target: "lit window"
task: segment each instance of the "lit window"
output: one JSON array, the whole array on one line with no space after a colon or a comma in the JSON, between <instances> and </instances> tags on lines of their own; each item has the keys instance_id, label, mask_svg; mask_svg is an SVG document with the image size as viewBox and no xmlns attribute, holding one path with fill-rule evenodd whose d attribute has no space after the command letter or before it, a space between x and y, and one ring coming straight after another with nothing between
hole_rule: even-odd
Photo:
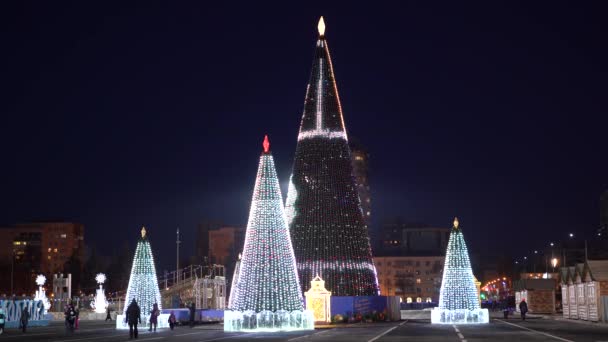
<instances>
[{"instance_id":1,"label":"lit window","mask_svg":"<svg viewBox=\"0 0 608 342\"><path fill-rule=\"evenodd\" d=\"M58 249L56 248L55 247L53 251L56 253L58 252Z\"/></svg>"},{"instance_id":2,"label":"lit window","mask_svg":"<svg viewBox=\"0 0 608 342\"><path fill-rule=\"evenodd\" d=\"M49 246L48 251L49 252L51 252L51 248Z\"/></svg>"},{"instance_id":3,"label":"lit window","mask_svg":"<svg viewBox=\"0 0 608 342\"><path fill-rule=\"evenodd\" d=\"M417 278L416 281L417 284L420 284L421 283L421 279L419 278Z\"/></svg>"},{"instance_id":4,"label":"lit window","mask_svg":"<svg viewBox=\"0 0 608 342\"><path fill-rule=\"evenodd\" d=\"M62 234L60 235L62 239L63 237L64 239L67 238L67 234Z\"/></svg>"},{"instance_id":5,"label":"lit window","mask_svg":"<svg viewBox=\"0 0 608 342\"><path fill-rule=\"evenodd\" d=\"M356 156L355 159L358 160L362 160L364 159L360 156Z\"/></svg>"},{"instance_id":6,"label":"lit window","mask_svg":"<svg viewBox=\"0 0 608 342\"><path fill-rule=\"evenodd\" d=\"M422 303L422 298L421 297L417 297L416 302L418 303Z\"/></svg>"},{"instance_id":7,"label":"lit window","mask_svg":"<svg viewBox=\"0 0 608 342\"><path fill-rule=\"evenodd\" d=\"M411 297L407 297L406 303L407 302L408 303L412 303L412 298Z\"/></svg>"},{"instance_id":8,"label":"lit window","mask_svg":"<svg viewBox=\"0 0 608 342\"><path fill-rule=\"evenodd\" d=\"M14 241L14 243L12 244L17 245L21 245L21 242L19 241Z\"/></svg>"},{"instance_id":9,"label":"lit window","mask_svg":"<svg viewBox=\"0 0 608 342\"><path fill-rule=\"evenodd\" d=\"M432 301L433 300L429 297L427 297L426 301L427 303L431 303Z\"/></svg>"},{"instance_id":10,"label":"lit window","mask_svg":"<svg viewBox=\"0 0 608 342\"><path fill-rule=\"evenodd\" d=\"M49 261L51 258L50 254L47 258L48 258Z\"/></svg>"}]
</instances>

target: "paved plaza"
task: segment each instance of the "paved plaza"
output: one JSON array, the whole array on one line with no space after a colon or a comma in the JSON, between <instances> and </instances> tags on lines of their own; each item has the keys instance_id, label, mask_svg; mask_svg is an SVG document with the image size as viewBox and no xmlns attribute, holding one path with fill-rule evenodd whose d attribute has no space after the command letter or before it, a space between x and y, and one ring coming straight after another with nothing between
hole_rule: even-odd
<instances>
[{"instance_id":1,"label":"paved plaza","mask_svg":"<svg viewBox=\"0 0 608 342\"><path fill-rule=\"evenodd\" d=\"M574 341L589 342L608 341L608 324L587 324L549 319L533 318L524 322L516 319L503 320L494 318L489 325L432 325L426 320L410 320L398 322L352 324L301 332L259 333L225 333L221 324L199 325L193 328L179 327L174 330L161 330L155 333L141 331L138 341L236 341L330 341L334 342L347 341L360 342L405 341L439 341L443 342L484 341ZM0 336L0 341L42 341L65 342L108 341L113 342L128 341L128 331L117 331L114 327L114 323L83 321L79 330L69 336L65 334L63 325L57 321L46 327L32 328L25 334L15 329L9 329Z\"/></svg>"}]
</instances>

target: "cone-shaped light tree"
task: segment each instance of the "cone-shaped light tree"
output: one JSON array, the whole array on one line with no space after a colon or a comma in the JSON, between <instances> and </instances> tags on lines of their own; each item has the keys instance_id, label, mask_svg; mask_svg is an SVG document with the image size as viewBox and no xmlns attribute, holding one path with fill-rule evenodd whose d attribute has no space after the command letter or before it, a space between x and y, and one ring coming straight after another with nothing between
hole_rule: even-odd
<instances>
[{"instance_id":1,"label":"cone-shaped light tree","mask_svg":"<svg viewBox=\"0 0 608 342\"><path fill-rule=\"evenodd\" d=\"M378 295L379 289L376 272L373 262L368 229L363 216L359 195L352 172L351 154L331 59L325 35L325 24L322 17L318 25L319 36L316 46L312 69L306 93L292 174L290 179L286 205L286 213L298 266L302 292L308 291L311 279L318 275L326 281L327 288L334 296L365 296Z\"/></svg>"},{"instance_id":2,"label":"cone-shaped light tree","mask_svg":"<svg viewBox=\"0 0 608 342\"><path fill-rule=\"evenodd\" d=\"M314 329L312 314L304 311L302 294L298 280L296 262L284 213L282 198L273 158L270 152L270 145L267 135L263 143L263 148L254 189L245 239L237 280L231 290L230 307L224 316L224 327L226 331L253 330L277 330Z\"/></svg>"},{"instance_id":3,"label":"cone-shaped light tree","mask_svg":"<svg viewBox=\"0 0 608 342\"><path fill-rule=\"evenodd\" d=\"M141 237L138 241L133 261L132 268L126 295L124 313L133 299L135 299L139 306L142 314L142 322L144 322L143 318L152 308L154 303L158 304L160 310L162 305L157 278L154 259L146 231L145 227L141 229Z\"/></svg>"},{"instance_id":4,"label":"cone-shaped light tree","mask_svg":"<svg viewBox=\"0 0 608 342\"><path fill-rule=\"evenodd\" d=\"M488 323L489 318L487 309L481 309L480 306L474 277L471 266L468 252L462 231L459 227L459 220L455 218L449 239L446 254L438 307L433 309L431 318L433 323L444 323L448 324L459 323Z\"/></svg>"}]
</instances>

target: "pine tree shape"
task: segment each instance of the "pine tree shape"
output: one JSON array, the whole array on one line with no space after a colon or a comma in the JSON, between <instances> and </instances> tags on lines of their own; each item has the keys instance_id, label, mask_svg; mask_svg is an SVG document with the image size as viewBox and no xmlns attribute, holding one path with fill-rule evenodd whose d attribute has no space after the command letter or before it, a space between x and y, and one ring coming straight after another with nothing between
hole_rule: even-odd
<instances>
[{"instance_id":1,"label":"pine tree shape","mask_svg":"<svg viewBox=\"0 0 608 342\"><path fill-rule=\"evenodd\" d=\"M319 38L317 42L311 74L307 89L292 174L290 180L286 206L286 212L303 292L307 291L311 280L318 275L326 281L327 289L337 296L361 296L378 295L379 290L375 267L373 263L368 228L365 222L358 192L352 172L351 155L328 46L325 37L325 25L322 17L319 23Z\"/></svg>"},{"instance_id":2,"label":"pine tree shape","mask_svg":"<svg viewBox=\"0 0 608 342\"><path fill-rule=\"evenodd\" d=\"M144 321L143 317L149 313L155 303L157 303L160 310L162 306L161 299L153 256L150 244L146 235L146 230L144 226L141 231L141 237L138 241L133 261L125 302L124 313L133 299L135 299L140 308L142 315L142 324Z\"/></svg>"},{"instance_id":3,"label":"pine tree shape","mask_svg":"<svg viewBox=\"0 0 608 342\"><path fill-rule=\"evenodd\" d=\"M449 238L445 261L441 290L440 291L439 308L451 310L462 309L474 310L480 307L474 278L465 241L462 232L458 227L458 221L456 218Z\"/></svg>"},{"instance_id":4,"label":"pine tree shape","mask_svg":"<svg viewBox=\"0 0 608 342\"><path fill-rule=\"evenodd\" d=\"M290 311L303 310L303 300L299 285L295 258L288 229L285 218L282 197L273 158L270 152L267 135L264 140L264 150L261 156L255 185L237 281L231 292L231 310L243 312L252 311L258 313L264 311L276 312L280 310Z\"/></svg>"},{"instance_id":5,"label":"pine tree shape","mask_svg":"<svg viewBox=\"0 0 608 342\"><path fill-rule=\"evenodd\" d=\"M480 304L468 252L462 231L459 227L459 220L455 218L449 239L446 254L438 307L433 310L431 318L433 323L487 323L488 315L487 309L480 309Z\"/></svg>"}]
</instances>

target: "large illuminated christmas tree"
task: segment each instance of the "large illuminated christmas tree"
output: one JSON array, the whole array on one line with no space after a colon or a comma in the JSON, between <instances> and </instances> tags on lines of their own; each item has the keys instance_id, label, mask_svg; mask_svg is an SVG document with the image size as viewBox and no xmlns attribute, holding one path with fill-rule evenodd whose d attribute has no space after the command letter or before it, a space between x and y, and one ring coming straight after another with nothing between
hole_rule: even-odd
<instances>
[{"instance_id":1,"label":"large illuminated christmas tree","mask_svg":"<svg viewBox=\"0 0 608 342\"><path fill-rule=\"evenodd\" d=\"M457 218L455 218L449 239L446 254L438 307L433 309L431 317L433 323L443 323L448 324L457 323L461 324L466 323L488 323L489 318L487 309L481 309L474 278L465 241Z\"/></svg>"},{"instance_id":2,"label":"large illuminated christmas tree","mask_svg":"<svg viewBox=\"0 0 608 342\"><path fill-rule=\"evenodd\" d=\"M133 299L135 299L139 306L142 314L142 323L145 323L143 317L149 314L154 304L158 304L159 309L161 309L161 298L157 278L153 254L146 233L146 228L141 228L141 237L138 241L133 261L132 268L126 295L124 313Z\"/></svg>"},{"instance_id":3,"label":"large illuminated christmas tree","mask_svg":"<svg viewBox=\"0 0 608 342\"><path fill-rule=\"evenodd\" d=\"M304 311L303 299L298 280L296 262L285 217L281 193L269 142L266 135L263 145L264 149L261 156L253 194L243 251L237 280L231 290L230 309L224 313L224 329L228 331L314 329L312 313Z\"/></svg>"},{"instance_id":4,"label":"large illuminated christmas tree","mask_svg":"<svg viewBox=\"0 0 608 342\"><path fill-rule=\"evenodd\" d=\"M297 262L302 290L306 292L312 279L318 275L326 281L327 289L337 296L361 296L378 295L379 290L376 273L372 258L368 229L363 216L359 195L352 172L351 156L340 102L326 39L324 22L322 17L318 26L319 32L310 79L308 84L294 162L286 204L286 212Z\"/></svg>"}]
</instances>

